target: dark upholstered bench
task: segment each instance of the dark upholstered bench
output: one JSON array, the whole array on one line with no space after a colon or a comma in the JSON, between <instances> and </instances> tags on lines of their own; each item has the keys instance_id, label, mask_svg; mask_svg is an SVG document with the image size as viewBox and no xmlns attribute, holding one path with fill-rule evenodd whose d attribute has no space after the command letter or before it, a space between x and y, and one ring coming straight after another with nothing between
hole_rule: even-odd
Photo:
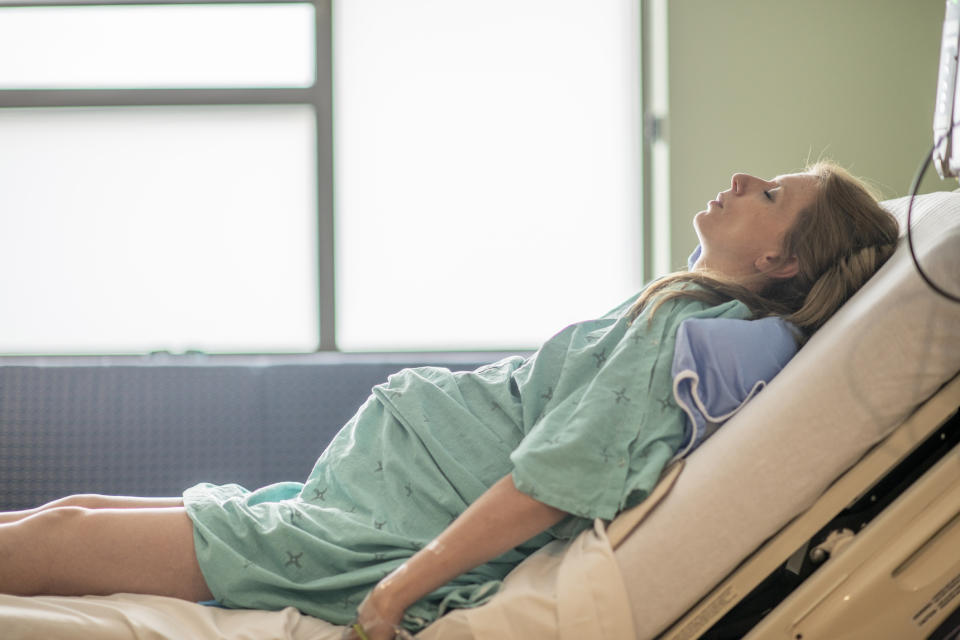
<instances>
[{"instance_id":1,"label":"dark upholstered bench","mask_svg":"<svg viewBox=\"0 0 960 640\"><path fill-rule=\"evenodd\" d=\"M196 482L237 483L252 488L283 480L303 480L329 440L369 395L371 387L403 367L433 364L464 371L501 358L504 353L426 354L352 354L326 353L290 356L237 356L171 355L99 357L0 358L0 510L27 508L67 494L88 493L152 496L177 495Z\"/></svg>"}]
</instances>

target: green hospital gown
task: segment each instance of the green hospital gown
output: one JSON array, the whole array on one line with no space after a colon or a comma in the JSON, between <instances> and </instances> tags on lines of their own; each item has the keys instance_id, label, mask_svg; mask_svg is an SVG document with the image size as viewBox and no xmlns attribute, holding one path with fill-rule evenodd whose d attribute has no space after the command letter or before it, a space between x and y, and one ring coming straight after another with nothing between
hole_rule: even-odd
<instances>
[{"instance_id":1,"label":"green hospital gown","mask_svg":"<svg viewBox=\"0 0 960 640\"><path fill-rule=\"evenodd\" d=\"M304 612L340 625L351 621L367 591L435 537L497 480L511 473L519 491L572 514L557 526L454 580L419 601L407 611L403 624L412 630L420 629L451 607L475 606L489 599L507 573L524 558L554 538L572 537L596 518L609 519L644 500L682 441L685 416L673 400L671 372L675 335L680 322L689 317L747 318L750 314L742 303L733 301L714 307L683 298L665 303L649 322L646 312L631 324L625 316L633 298L601 318L568 326L528 358L514 356L470 372L453 372L436 366L403 370L374 388L371 396L328 445L305 482L277 483L252 492L236 485L197 485L184 492L185 505L194 525L197 559L211 591L220 603L227 607L277 609L291 605Z\"/></svg>"}]
</instances>

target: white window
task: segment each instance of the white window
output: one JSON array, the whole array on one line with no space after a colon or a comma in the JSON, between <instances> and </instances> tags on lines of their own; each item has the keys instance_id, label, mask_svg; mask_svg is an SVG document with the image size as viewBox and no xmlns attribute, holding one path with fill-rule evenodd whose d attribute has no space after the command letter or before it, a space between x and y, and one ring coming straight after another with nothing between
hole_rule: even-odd
<instances>
[{"instance_id":1,"label":"white window","mask_svg":"<svg viewBox=\"0 0 960 640\"><path fill-rule=\"evenodd\" d=\"M309 3L292 4L154 5L7 7L0 15L0 87L21 89L186 87L310 87L314 81L314 7Z\"/></svg>"},{"instance_id":2,"label":"white window","mask_svg":"<svg viewBox=\"0 0 960 640\"><path fill-rule=\"evenodd\" d=\"M0 353L131 353L155 351L260 352L301 352L317 350L320 334L318 234L325 196L319 185L330 143L318 122L329 128L329 73L317 75L330 35L316 29L328 7L309 3L219 4L3 7L0 3L0 106L0 197L0 293L7 313L0 315Z\"/></svg>"},{"instance_id":3,"label":"white window","mask_svg":"<svg viewBox=\"0 0 960 640\"><path fill-rule=\"evenodd\" d=\"M152 351L305 352L317 350L506 349L532 347L569 322L600 314L640 287L640 121L639 18L634 0L540 0L436 1L342 0L331 9L326 1L266 4L217 2L153 5L4 7L0 0L0 249L1 353L123 353Z\"/></svg>"},{"instance_id":4,"label":"white window","mask_svg":"<svg viewBox=\"0 0 960 640\"><path fill-rule=\"evenodd\" d=\"M504 348L536 346L565 324L604 313L640 287L640 190L639 20L636 1L502 0L440 2L421 0L353 0L336 4L334 13L337 300L338 344L344 349Z\"/></svg>"},{"instance_id":5,"label":"white window","mask_svg":"<svg viewBox=\"0 0 960 640\"><path fill-rule=\"evenodd\" d=\"M229 352L314 350L317 341L316 220L314 114L307 105L214 106L0 109L0 263L5 274L0 288L6 312L0 315L0 351L44 353L179 351L194 350Z\"/></svg>"}]
</instances>

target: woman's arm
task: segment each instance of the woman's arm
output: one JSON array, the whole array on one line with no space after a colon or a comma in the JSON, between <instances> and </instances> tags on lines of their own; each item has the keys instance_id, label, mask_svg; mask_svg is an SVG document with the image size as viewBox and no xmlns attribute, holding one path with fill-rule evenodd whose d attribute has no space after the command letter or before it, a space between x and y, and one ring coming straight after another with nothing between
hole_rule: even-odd
<instances>
[{"instance_id":1,"label":"woman's arm","mask_svg":"<svg viewBox=\"0 0 960 640\"><path fill-rule=\"evenodd\" d=\"M432 542L380 582L360 606L358 619L370 640L393 638L393 625L398 624L406 608L428 593L467 571L515 547L559 522L567 513L538 501L516 489L511 476L507 475L492 486Z\"/></svg>"}]
</instances>

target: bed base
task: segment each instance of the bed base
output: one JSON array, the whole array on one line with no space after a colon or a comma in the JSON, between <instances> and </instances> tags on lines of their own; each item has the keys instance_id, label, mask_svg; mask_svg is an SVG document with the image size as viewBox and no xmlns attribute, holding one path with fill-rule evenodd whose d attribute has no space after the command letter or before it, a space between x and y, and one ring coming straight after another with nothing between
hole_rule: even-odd
<instances>
[{"instance_id":1,"label":"bed base","mask_svg":"<svg viewBox=\"0 0 960 640\"><path fill-rule=\"evenodd\" d=\"M671 627L658 637L664 640L723 640L730 639L777 640L954 638L950 633L960 621L960 524L960 376L955 377L830 487L814 505L781 530Z\"/></svg>"}]
</instances>

